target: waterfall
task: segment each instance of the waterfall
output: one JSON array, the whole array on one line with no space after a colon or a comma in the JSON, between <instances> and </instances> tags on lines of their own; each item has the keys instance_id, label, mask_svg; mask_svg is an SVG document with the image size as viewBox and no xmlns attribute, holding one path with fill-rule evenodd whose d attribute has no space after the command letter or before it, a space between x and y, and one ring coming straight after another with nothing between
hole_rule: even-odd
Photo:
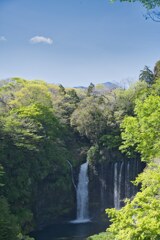
<instances>
[{"instance_id":1,"label":"waterfall","mask_svg":"<svg viewBox=\"0 0 160 240\"><path fill-rule=\"evenodd\" d=\"M90 218L93 219L100 218L106 208L111 208L113 207L117 209L121 209L121 207L125 206L125 199L128 198L134 199L133 198L139 189L139 188L133 185L132 183L135 179L138 174L143 171L144 166L139 159L129 159L120 154L119 157L117 154L116 158L106 155L106 161L98 163L94 168L90 167L90 179L91 179L89 187L90 191L89 193L90 201Z\"/></svg>"},{"instance_id":2,"label":"waterfall","mask_svg":"<svg viewBox=\"0 0 160 240\"><path fill-rule=\"evenodd\" d=\"M77 220L82 221L84 221L88 220L88 162L82 164L80 170L78 182L77 193Z\"/></svg>"},{"instance_id":3,"label":"waterfall","mask_svg":"<svg viewBox=\"0 0 160 240\"><path fill-rule=\"evenodd\" d=\"M117 161L114 165L114 206L117 210L118 208L118 172L117 165L118 167Z\"/></svg>"},{"instance_id":4,"label":"waterfall","mask_svg":"<svg viewBox=\"0 0 160 240\"><path fill-rule=\"evenodd\" d=\"M76 192L77 198L77 216L76 220L72 221L72 223L81 223L91 221L89 220L88 203L88 181L89 183L88 176L88 162L85 163L81 165L79 174L77 190Z\"/></svg>"},{"instance_id":5,"label":"waterfall","mask_svg":"<svg viewBox=\"0 0 160 240\"><path fill-rule=\"evenodd\" d=\"M118 206L117 206L119 210L121 207L121 194L122 180L122 173L124 162L121 162L119 174L119 180L118 185L119 183L118 190Z\"/></svg>"},{"instance_id":6,"label":"waterfall","mask_svg":"<svg viewBox=\"0 0 160 240\"><path fill-rule=\"evenodd\" d=\"M125 197L128 198L130 197L130 161L128 161L127 166L125 177Z\"/></svg>"},{"instance_id":7,"label":"waterfall","mask_svg":"<svg viewBox=\"0 0 160 240\"><path fill-rule=\"evenodd\" d=\"M120 162L115 162L114 165L114 206L116 209L120 209L121 208L123 204L122 202L125 198L129 198L137 193L137 188L130 182L135 179L135 178L138 174L138 169L137 162L139 162L135 160L134 162L128 161L125 163L124 161Z\"/></svg>"},{"instance_id":8,"label":"waterfall","mask_svg":"<svg viewBox=\"0 0 160 240\"><path fill-rule=\"evenodd\" d=\"M99 179L101 184L100 189L100 197L101 201L100 199L101 205L100 203L101 207L101 211L104 211L105 207L105 202L106 198L105 200L106 194L106 189L105 174L104 169L102 163L101 165L100 175Z\"/></svg>"},{"instance_id":9,"label":"waterfall","mask_svg":"<svg viewBox=\"0 0 160 240\"><path fill-rule=\"evenodd\" d=\"M114 206L116 209L120 209L121 207L121 195L122 179L122 173L124 162L121 162L120 164L120 168L117 162L114 165Z\"/></svg>"}]
</instances>

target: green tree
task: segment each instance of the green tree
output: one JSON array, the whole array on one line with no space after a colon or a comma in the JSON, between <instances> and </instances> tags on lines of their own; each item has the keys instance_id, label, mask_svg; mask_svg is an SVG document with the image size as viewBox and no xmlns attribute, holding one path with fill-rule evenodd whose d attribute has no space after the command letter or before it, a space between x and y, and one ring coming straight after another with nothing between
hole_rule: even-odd
<instances>
[{"instance_id":1,"label":"green tree","mask_svg":"<svg viewBox=\"0 0 160 240\"><path fill-rule=\"evenodd\" d=\"M87 89L87 96L91 96L92 95L95 88L95 85L92 83L91 82Z\"/></svg>"},{"instance_id":2,"label":"green tree","mask_svg":"<svg viewBox=\"0 0 160 240\"><path fill-rule=\"evenodd\" d=\"M65 95L66 93L66 91L63 85L61 83L59 86L59 91L60 95Z\"/></svg>"},{"instance_id":3,"label":"green tree","mask_svg":"<svg viewBox=\"0 0 160 240\"><path fill-rule=\"evenodd\" d=\"M139 76L139 80L141 81L145 81L150 87L153 83L154 79L154 75L152 71L150 70L148 66L145 66L143 70L141 70L141 72Z\"/></svg>"},{"instance_id":4,"label":"green tree","mask_svg":"<svg viewBox=\"0 0 160 240\"><path fill-rule=\"evenodd\" d=\"M154 78L156 79L160 79L160 60L155 64L154 71Z\"/></svg>"},{"instance_id":5,"label":"green tree","mask_svg":"<svg viewBox=\"0 0 160 240\"><path fill-rule=\"evenodd\" d=\"M95 96L91 96L81 101L78 107L73 113L71 117L71 125L79 132L81 136L85 136L86 137L93 142L97 142L100 136L104 131L107 125L107 122L105 118L105 115L101 108L103 107L101 106L103 105L99 104L99 99L94 97Z\"/></svg>"},{"instance_id":6,"label":"green tree","mask_svg":"<svg viewBox=\"0 0 160 240\"><path fill-rule=\"evenodd\" d=\"M52 107L52 100L51 93L49 87L45 82L41 81L28 81L21 79L15 79L15 83L18 84L19 87L15 88L14 96L9 102L9 106L12 108L17 108L21 106L27 106L33 104L38 104L38 103L47 107Z\"/></svg>"},{"instance_id":7,"label":"green tree","mask_svg":"<svg viewBox=\"0 0 160 240\"><path fill-rule=\"evenodd\" d=\"M72 90L67 91L67 93L70 97L71 98L70 101L71 102L75 104L80 102L80 99L77 94L75 90L74 89L70 89Z\"/></svg>"},{"instance_id":8,"label":"green tree","mask_svg":"<svg viewBox=\"0 0 160 240\"><path fill-rule=\"evenodd\" d=\"M129 151L127 152L131 153L131 149L133 149L140 153L144 161L149 161L156 157L160 157L160 120L159 122L160 116L160 96L152 96L152 95L147 98L146 98L144 102L139 100L136 104L135 111L135 117L125 117L124 121L122 123L121 127L123 131L122 134L123 144L120 149L124 151Z\"/></svg>"},{"instance_id":9,"label":"green tree","mask_svg":"<svg viewBox=\"0 0 160 240\"><path fill-rule=\"evenodd\" d=\"M6 198L11 207L10 210L17 216L17 221L22 228L24 233L33 230L33 222L37 222L39 219L43 218L55 218L68 212L73 205L73 198L71 197L72 185L70 178L70 170L66 162L66 158L71 160L71 155L68 150L65 141L69 139L69 134L67 128L61 124L55 115L53 108L52 94L57 94L57 92L50 91L50 86L41 81L28 81L21 79L16 79L4 85L0 88L0 95L3 100L0 104L0 163L3 167L5 173L3 177L5 186L6 187L0 188L0 194ZM37 214L38 194L45 196L45 206L41 207ZM60 191L64 192L60 199ZM42 214L40 217L38 214Z\"/></svg>"},{"instance_id":10,"label":"green tree","mask_svg":"<svg viewBox=\"0 0 160 240\"><path fill-rule=\"evenodd\" d=\"M104 232L106 233L102 233L88 237L87 240L115 240L115 239L112 233L108 232Z\"/></svg>"},{"instance_id":11,"label":"green tree","mask_svg":"<svg viewBox=\"0 0 160 240\"><path fill-rule=\"evenodd\" d=\"M150 89L147 87L147 83L143 81L139 81L134 84L131 85L129 89L117 89L114 91L113 92L113 96L111 100L109 101L111 102L114 116L114 118L118 126L120 125L126 115L131 116L135 115L134 114L135 103L137 99L139 99L144 100L149 93Z\"/></svg>"},{"instance_id":12,"label":"green tree","mask_svg":"<svg viewBox=\"0 0 160 240\"><path fill-rule=\"evenodd\" d=\"M65 94L63 93L64 94L54 95L53 98L53 108L55 109L55 113L58 118L62 124L67 124L68 128L70 125L70 119L71 115L77 107L79 102L80 102L80 99L75 89L68 89L70 90L65 90Z\"/></svg>"},{"instance_id":13,"label":"green tree","mask_svg":"<svg viewBox=\"0 0 160 240\"><path fill-rule=\"evenodd\" d=\"M0 198L0 240L18 240L18 234L20 233L20 229L18 225L16 217L11 214L10 211L9 206L6 199L4 198Z\"/></svg>"}]
</instances>

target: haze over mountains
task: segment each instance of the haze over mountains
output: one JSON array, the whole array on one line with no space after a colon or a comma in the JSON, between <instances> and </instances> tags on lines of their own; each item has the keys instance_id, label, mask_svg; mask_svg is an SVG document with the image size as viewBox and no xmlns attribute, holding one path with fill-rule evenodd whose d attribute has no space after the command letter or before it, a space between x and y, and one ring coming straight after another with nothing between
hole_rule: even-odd
<instances>
[{"instance_id":1,"label":"haze over mountains","mask_svg":"<svg viewBox=\"0 0 160 240\"><path fill-rule=\"evenodd\" d=\"M117 85L117 84L109 82L104 82L106 83L100 83L95 85L95 89L96 91L107 90L109 91L117 88L119 88L121 87ZM73 88L87 89L87 87L81 86L76 86Z\"/></svg>"}]
</instances>

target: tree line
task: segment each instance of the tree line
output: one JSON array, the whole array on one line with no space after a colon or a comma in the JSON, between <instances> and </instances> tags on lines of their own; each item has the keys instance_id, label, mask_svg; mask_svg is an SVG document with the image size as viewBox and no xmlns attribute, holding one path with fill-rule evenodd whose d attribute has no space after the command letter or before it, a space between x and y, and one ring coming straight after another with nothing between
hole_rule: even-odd
<instances>
[{"instance_id":1,"label":"tree line","mask_svg":"<svg viewBox=\"0 0 160 240\"><path fill-rule=\"evenodd\" d=\"M121 150L126 152L130 156L136 156L137 153L140 154L143 160L149 162L159 156L159 114L160 74L158 61L152 75L152 80L150 80L150 69L148 76L146 73L146 67L140 75L140 81L132 85L127 89L117 88L113 90L107 90L101 85L101 91L96 91L96 86L91 83L87 89L69 89L65 88L61 85L48 84L42 81L29 81L18 78L0 81L0 198L0 205L1 209L0 222L0 239L6 240L13 239L25 239L24 235L35 228L38 224L49 223L62 217L66 216L72 212L74 203L73 185L71 179L70 167L67 162L68 159L74 167L79 166L87 157L90 165L96 164L106 160L106 152L111 152ZM113 215L113 212L108 211L109 215ZM142 80L142 73L144 73L144 80ZM115 211L114 216L120 214ZM141 181L144 177L138 179L137 181Z\"/></svg>"}]
</instances>

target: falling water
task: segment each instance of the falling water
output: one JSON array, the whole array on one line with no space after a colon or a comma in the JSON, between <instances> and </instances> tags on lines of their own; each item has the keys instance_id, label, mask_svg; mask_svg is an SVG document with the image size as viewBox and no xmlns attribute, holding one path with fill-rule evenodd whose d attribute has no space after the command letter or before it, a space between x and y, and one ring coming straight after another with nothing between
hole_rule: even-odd
<instances>
[{"instance_id":1,"label":"falling water","mask_svg":"<svg viewBox=\"0 0 160 240\"><path fill-rule=\"evenodd\" d=\"M119 178L118 181L119 179L118 184L118 205L117 203L118 207L117 205L118 208L116 209L120 209L121 207L121 194L122 180L122 173L124 162L121 162L119 174Z\"/></svg>"},{"instance_id":2,"label":"falling water","mask_svg":"<svg viewBox=\"0 0 160 240\"><path fill-rule=\"evenodd\" d=\"M117 165L118 167L117 161L114 165L114 206L117 210L118 208L118 169Z\"/></svg>"},{"instance_id":3,"label":"falling water","mask_svg":"<svg viewBox=\"0 0 160 240\"><path fill-rule=\"evenodd\" d=\"M87 162L83 164L82 164L80 168L79 179L78 178L77 194L77 216L76 220L72 221L72 223L79 223L91 221L89 220L88 205L88 181L89 183L88 176L88 162Z\"/></svg>"},{"instance_id":4,"label":"falling water","mask_svg":"<svg viewBox=\"0 0 160 240\"><path fill-rule=\"evenodd\" d=\"M130 161L128 161L127 166L125 178L126 178L125 181L125 197L128 198L130 197Z\"/></svg>"},{"instance_id":5,"label":"falling water","mask_svg":"<svg viewBox=\"0 0 160 240\"><path fill-rule=\"evenodd\" d=\"M119 165L117 162L114 165L114 206L116 209L120 209L121 207L121 196L122 180L122 172L124 163L122 161L120 164L120 168Z\"/></svg>"}]
</instances>

